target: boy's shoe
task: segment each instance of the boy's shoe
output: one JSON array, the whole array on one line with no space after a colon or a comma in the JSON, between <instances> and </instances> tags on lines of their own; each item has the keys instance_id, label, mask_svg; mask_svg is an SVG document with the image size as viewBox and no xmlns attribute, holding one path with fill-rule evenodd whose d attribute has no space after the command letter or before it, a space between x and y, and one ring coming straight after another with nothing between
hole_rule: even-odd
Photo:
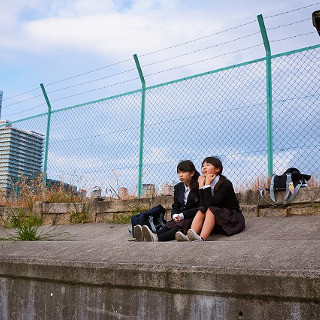
<instances>
[{"instance_id":1,"label":"boy's shoe","mask_svg":"<svg viewBox=\"0 0 320 320\"><path fill-rule=\"evenodd\" d=\"M148 226L144 225L142 227L142 233L144 240L144 241L151 242L159 241L157 235L156 235L150 230Z\"/></svg>"},{"instance_id":2,"label":"boy's shoe","mask_svg":"<svg viewBox=\"0 0 320 320\"><path fill-rule=\"evenodd\" d=\"M141 225L136 225L134 228L134 236L136 240L136 241L140 242L144 241L143 235L142 233L142 229Z\"/></svg>"},{"instance_id":3,"label":"boy's shoe","mask_svg":"<svg viewBox=\"0 0 320 320\"><path fill-rule=\"evenodd\" d=\"M183 233L180 231L179 231L175 233L175 239L180 242L185 241L190 241L188 237L189 236L187 236Z\"/></svg>"},{"instance_id":4,"label":"boy's shoe","mask_svg":"<svg viewBox=\"0 0 320 320\"><path fill-rule=\"evenodd\" d=\"M205 241L194 231L195 230L189 229L187 233L187 235L190 241Z\"/></svg>"}]
</instances>

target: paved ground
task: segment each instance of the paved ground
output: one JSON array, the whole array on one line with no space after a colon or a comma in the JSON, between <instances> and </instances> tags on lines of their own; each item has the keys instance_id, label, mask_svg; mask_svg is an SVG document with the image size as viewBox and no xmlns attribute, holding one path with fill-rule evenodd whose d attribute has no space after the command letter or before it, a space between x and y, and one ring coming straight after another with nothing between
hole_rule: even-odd
<instances>
[{"instance_id":1,"label":"paved ground","mask_svg":"<svg viewBox=\"0 0 320 320\"><path fill-rule=\"evenodd\" d=\"M242 233L229 237L221 235L213 235L209 241L203 242L181 243L174 241L157 243L135 242L129 233L126 225L106 224L94 224L66 225L54 227L44 227L42 232L50 237L51 241L36 241L32 242L18 241L0 241L0 260L49 261L53 263L66 262L85 262L109 264L148 265L166 265L184 267L223 268L259 270L296 271L308 273L320 272L320 216L293 216L291 217L255 218L247 219L246 229ZM0 237L5 237L10 231L0 228Z\"/></svg>"}]
</instances>

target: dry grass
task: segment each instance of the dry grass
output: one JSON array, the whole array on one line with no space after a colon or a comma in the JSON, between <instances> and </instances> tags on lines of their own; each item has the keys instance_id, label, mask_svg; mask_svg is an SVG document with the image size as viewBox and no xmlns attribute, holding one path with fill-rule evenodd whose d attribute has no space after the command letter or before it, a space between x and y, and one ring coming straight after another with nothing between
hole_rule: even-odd
<instances>
[{"instance_id":1,"label":"dry grass","mask_svg":"<svg viewBox=\"0 0 320 320\"><path fill-rule=\"evenodd\" d=\"M320 187L320 179L313 174L312 174L310 179L307 183L309 187Z\"/></svg>"},{"instance_id":2,"label":"dry grass","mask_svg":"<svg viewBox=\"0 0 320 320\"><path fill-rule=\"evenodd\" d=\"M83 203L83 198L77 195L74 191L70 189L66 189L62 184L60 186L54 185L45 187L43 184L43 180L41 174L35 179L31 180L24 176L19 181L12 184L13 186L9 194L4 191L0 192L0 206L10 207L14 208L17 207L21 207L25 208L31 212L36 201L46 201L52 203Z\"/></svg>"},{"instance_id":3,"label":"dry grass","mask_svg":"<svg viewBox=\"0 0 320 320\"><path fill-rule=\"evenodd\" d=\"M240 192L248 190L260 190L266 188L270 186L270 178L263 176L259 177L258 177L251 182L247 184L239 185L235 187L236 192ZM313 174L312 174L310 179L307 183L308 187L319 187L320 185L320 179Z\"/></svg>"},{"instance_id":4,"label":"dry grass","mask_svg":"<svg viewBox=\"0 0 320 320\"><path fill-rule=\"evenodd\" d=\"M262 176L260 177L258 177L251 182L246 184L238 185L235 187L235 191L238 192L240 192L248 190L258 190L266 188L270 185L270 178Z\"/></svg>"}]
</instances>

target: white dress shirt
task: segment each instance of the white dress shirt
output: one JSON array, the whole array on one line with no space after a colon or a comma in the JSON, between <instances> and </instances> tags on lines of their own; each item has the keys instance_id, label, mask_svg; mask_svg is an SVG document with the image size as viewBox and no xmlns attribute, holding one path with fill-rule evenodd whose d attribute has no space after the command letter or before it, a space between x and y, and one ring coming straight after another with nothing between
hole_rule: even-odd
<instances>
[{"instance_id":1,"label":"white dress shirt","mask_svg":"<svg viewBox=\"0 0 320 320\"><path fill-rule=\"evenodd\" d=\"M187 187L186 183L184 186L185 186L184 197L184 203L186 206L187 201L190 191L190 187ZM180 220L184 220L184 216L183 213L178 213L180 214L174 214L172 217L173 219L178 216L179 216Z\"/></svg>"},{"instance_id":2,"label":"white dress shirt","mask_svg":"<svg viewBox=\"0 0 320 320\"><path fill-rule=\"evenodd\" d=\"M217 175L210 185L206 185L199 189L204 189L210 187L211 187L211 192L213 196L214 194L214 188L218 181L219 181L220 177L221 176Z\"/></svg>"}]
</instances>

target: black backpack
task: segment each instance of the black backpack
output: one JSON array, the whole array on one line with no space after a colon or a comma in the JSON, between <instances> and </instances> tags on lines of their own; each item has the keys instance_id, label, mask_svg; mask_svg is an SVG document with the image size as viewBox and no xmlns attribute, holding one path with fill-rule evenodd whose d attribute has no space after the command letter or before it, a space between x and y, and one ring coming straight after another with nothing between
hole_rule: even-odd
<instances>
[{"instance_id":1,"label":"black backpack","mask_svg":"<svg viewBox=\"0 0 320 320\"><path fill-rule=\"evenodd\" d=\"M164 217L165 215L165 208L161 205L160 204L155 207L149 210L150 211L145 211L131 216L131 229L130 233L134 234L134 227L137 225L147 225L154 233L163 226L164 226L167 221L166 221Z\"/></svg>"},{"instance_id":2,"label":"black backpack","mask_svg":"<svg viewBox=\"0 0 320 320\"><path fill-rule=\"evenodd\" d=\"M299 170L295 168L289 168L281 175L273 175L271 179L270 187L262 190L260 190L260 194L264 201L271 205L276 206L284 206L290 204L293 200L301 187L308 187L306 182L312 177L309 175L301 174ZM275 198L275 192L279 190L286 191L284 200L278 203ZM271 202L265 199L264 192L269 190Z\"/></svg>"}]
</instances>

